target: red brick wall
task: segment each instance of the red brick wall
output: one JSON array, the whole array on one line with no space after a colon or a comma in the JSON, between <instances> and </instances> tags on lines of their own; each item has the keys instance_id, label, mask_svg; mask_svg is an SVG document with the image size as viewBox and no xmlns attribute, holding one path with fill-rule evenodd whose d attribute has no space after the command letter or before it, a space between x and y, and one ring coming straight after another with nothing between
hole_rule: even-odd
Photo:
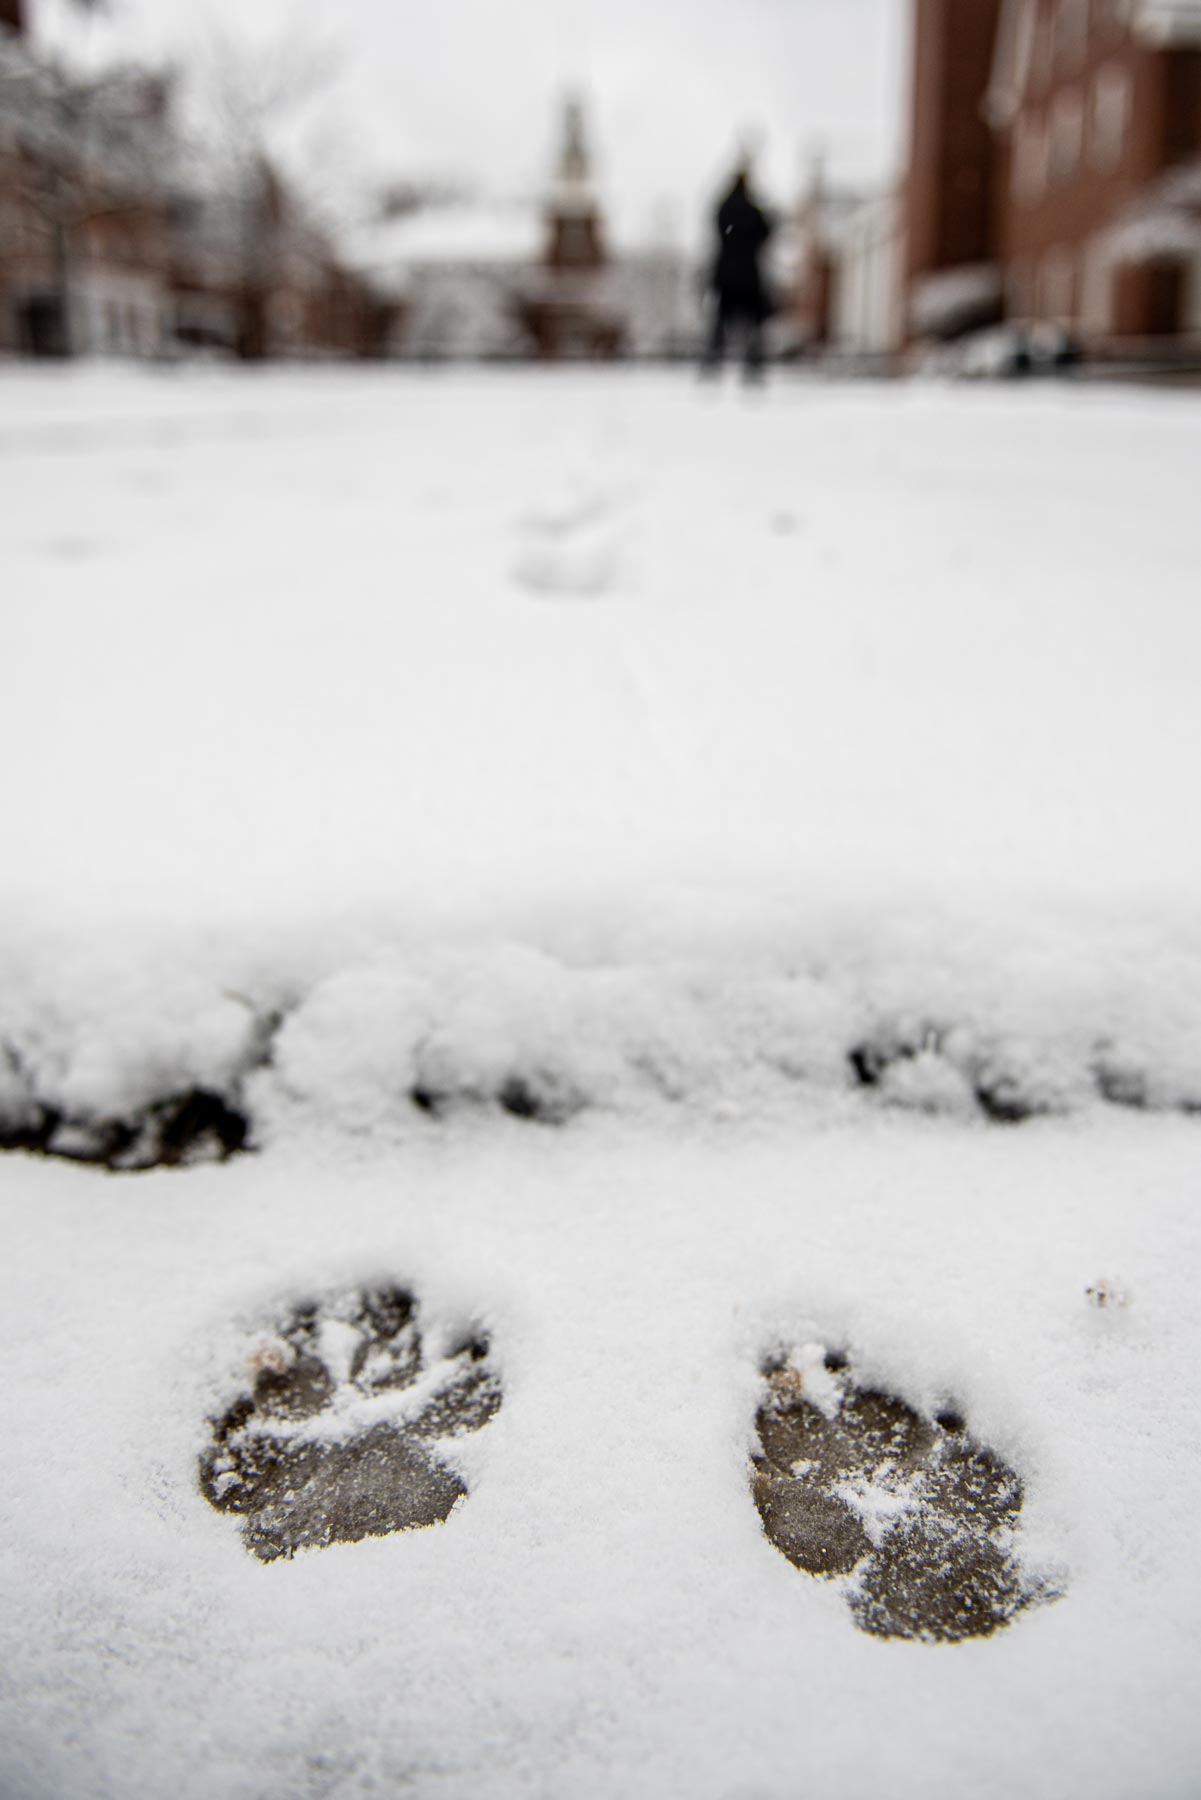
<instances>
[{"instance_id":1,"label":"red brick wall","mask_svg":"<svg viewBox=\"0 0 1201 1800\"><path fill-rule=\"evenodd\" d=\"M1007 171L1012 168L1023 133L1047 130L1062 96L1079 95L1084 115L1083 143L1077 168L1071 176L1059 180L1049 169L1042 192L1036 199L1015 191L1012 181L1006 180L1001 204L1004 259L1040 256L1054 246L1079 246L1113 219L1163 167L1166 56L1133 44L1124 31L1113 37L1095 33L1084 58L1073 66L1048 67L1045 60L1035 61L1028 90L1010 135ZM1117 166L1109 170L1098 167L1091 151L1091 111L1095 80L1102 68L1123 72L1129 78L1131 100L1125 147Z\"/></svg>"},{"instance_id":2,"label":"red brick wall","mask_svg":"<svg viewBox=\"0 0 1201 1800\"><path fill-rule=\"evenodd\" d=\"M914 15L910 164L905 200L908 279L945 269L992 260L995 249L994 192L995 145L982 110L991 72L1001 0L915 0Z\"/></svg>"},{"instance_id":3,"label":"red brick wall","mask_svg":"<svg viewBox=\"0 0 1201 1800\"><path fill-rule=\"evenodd\" d=\"M1076 55L1054 54L1054 0L1038 0L1039 20L1029 78L1016 119L1006 137L1005 174L1000 186L1001 244L1017 313L1063 312L1078 317L1083 302L1084 258L1090 244L1119 219L1169 165L1201 153L1201 55L1196 51L1155 49L1135 41L1128 26L1090 7L1088 40ZM1115 273L1111 299L1111 327L1116 335L1154 335L1171 330L1170 320L1180 304L1180 276L1158 265L1146 268L1122 267ZM1023 191L1009 176L1031 134L1047 133L1065 97L1078 99L1084 122L1079 153L1073 170L1056 175L1049 158L1041 193ZM1110 71L1128 81L1129 107L1123 149L1108 168L1098 160L1093 140L1093 109L1098 77ZM1047 306L1045 282L1038 274L1054 256L1063 259L1066 308Z\"/></svg>"}]
</instances>

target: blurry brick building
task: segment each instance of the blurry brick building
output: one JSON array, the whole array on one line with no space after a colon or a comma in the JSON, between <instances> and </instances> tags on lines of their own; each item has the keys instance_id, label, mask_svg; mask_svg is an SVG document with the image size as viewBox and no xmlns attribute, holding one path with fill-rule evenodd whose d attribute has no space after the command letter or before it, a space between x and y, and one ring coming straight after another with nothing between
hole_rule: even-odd
<instances>
[{"instance_id":1,"label":"blurry brick building","mask_svg":"<svg viewBox=\"0 0 1201 1800\"><path fill-rule=\"evenodd\" d=\"M838 235L841 219L856 202L856 197L827 187L820 160L816 162L792 222L795 243L793 277L793 312L799 348L811 348L828 344L835 332L833 315L839 272Z\"/></svg>"},{"instance_id":2,"label":"blurry brick building","mask_svg":"<svg viewBox=\"0 0 1201 1800\"><path fill-rule=\"evenodd\" d=\"M174 124L172 85L153 71L120 66L86 78L39 54L29 38L21 0L0 0L0 354L160 357L200 348L251 358L269 355L368 355L381 353L390 327L389 304L343 262L274 169L265 160L238 192L204 177Z\"/></svg>"},{"instance_id":3,"label":"blurry brick building","mask_svg":"<svg viewBox=\"0 0 1201 1800\"><path fill-rule=\"evenodd\" d=\"M563 110L551 180L541 197L486 199L434 195L396 212L367 220L344 238L349 261L400 303L391 348L401 357L425 360L485 360L596 361L621 357L672 358L691 351L697 332L693 271L666 231L645 242L630 241L607 220L592 170L581 104L573 97Z\"/></svg>"},{"instance_id":4,"label":"blurry brick building","mask_svg":"<svg viewBox=\"0 0 1201 1800\"><path fill-rule=\"evenodd\" d=\"M608 274L610 262L599 198L593 180L580 102L572 98L566 105L561 151L545 210L543 251L538 263L526 271L511 301L537 358L554 361L574 358L603 359L617 355L624 347L626 325L621 310L615 305Z\"/></svg>"},{"instance_id":5,"label":"blurry brick building","mask_svg":"<svg viewBox=\"0 0 1201 1800\"><path fill-rule=\"evenodd\" d=\"M158 349L169 323L169 221L156 171L163 163L169 93L165 82L143 71L118 67L99 77L72 82L57 66L36 57L24 33L21 5L5 0L0 20L0 350L59 355L77 347L149 354Z\"/></svg>"},{"instance_id":6,"label":"blurry brick building","mask_svg":"<svg viewBox=\"0 0 1201 1800\"><path fill-rule=\"evenodd\" d=\"M909 166L905 194L905 278L908 329L917 333L960 330L992 322L1001 312L1001 277L997 262L999 211L996 141L983 109L991 78L1002 0L914 0L913 19Z\"/></svg>"},{"instance_id":7,"label":"blurry brick building","mask_svg":"<svg viewBox=\"0 0 1201 1800\"><path fill-rule=\"evenodd\" d=\"M894 191L866 191L828 185L817 161L793 221L791 336L784 345L805 355L836 355L865 368L889 363L899 344L899 304L901 288L901 211Z\"/></svg>"},{"instance_id":8,"label":"blurry brick building","mask_svg":"<svg viewBox=\"0 0 1201 1800\"><path fill-rule=\"evenodd\" d=\"M344 263L326 234L317 228L271 161L261 156L233 186L218 181L177 189L173 197L169 271L177 342L184 347L232 352L243 360L311 356L375 357L384 355L398 307Z\"/></svg>"},{"instance_id":9,"label":"blurry brick building","mask_svg":"<svg viewBox=\"0 0 1201 1800\"><path fill-rule=\"evenodd\" d=\"M1201 0L915 0L910 155L905 194L905 329L910 337L950 337L1000 319L1058 325L1103 355L1201 339Z\"/></svg>"}]
</instances>

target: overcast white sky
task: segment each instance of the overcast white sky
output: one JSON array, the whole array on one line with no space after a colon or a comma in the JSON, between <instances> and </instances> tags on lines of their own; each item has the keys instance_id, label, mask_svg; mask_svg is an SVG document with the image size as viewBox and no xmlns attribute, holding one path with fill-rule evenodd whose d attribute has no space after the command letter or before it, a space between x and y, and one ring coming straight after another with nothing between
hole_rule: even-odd
<instances>
[{"instance_id":1,"label":"overcast white sky","mask_svg":"<svg viewBox=\"0 0 1201 1800\"><path fill-rule=\"evenodd\" d=\"M480 182L493 192L531 192L545 179L563 90L575 86L585 97L603 196L627 232L640 234L665 216L688 235L743 138L757 141L761 186L777 206L794 199L809 152L821 143L835 179L882 179L895 168L904 93L903 52L907 0L335 0L109 0L109 20L90 27L95 49L186 56L204 41L206 25L216 18L250 45L272 43L287 25L341 47L340 77L320 106L326 128L350 146L361 164L384 175L445 174ZM36 30L43 41L62 38L70 0L30 0Z\"/></svg>"}]
</instances>

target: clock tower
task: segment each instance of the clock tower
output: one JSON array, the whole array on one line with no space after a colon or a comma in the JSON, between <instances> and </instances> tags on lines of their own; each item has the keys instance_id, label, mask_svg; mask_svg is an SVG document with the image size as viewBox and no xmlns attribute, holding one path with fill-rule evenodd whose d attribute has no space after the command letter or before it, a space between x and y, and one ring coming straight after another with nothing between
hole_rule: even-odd
<instances>
[{"instance_id":1,"label":"clock tower","mask_svg":"<svg viewBox=\"0 0 1201 1800\"><path fill-rule=\"evenodd\" d=\"M582 104L572 97L565 106L562 146L546 205L546 236L545 265L551 269L585 271L598 269L606 263L601 212L593 183L585 136Z\"/></svg>"}]
</instances>

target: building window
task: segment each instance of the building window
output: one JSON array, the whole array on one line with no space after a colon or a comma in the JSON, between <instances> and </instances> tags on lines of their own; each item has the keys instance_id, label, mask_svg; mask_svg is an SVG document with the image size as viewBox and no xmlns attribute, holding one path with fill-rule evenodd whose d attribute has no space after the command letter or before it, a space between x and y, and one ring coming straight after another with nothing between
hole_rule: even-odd
<instances>
[{"instance_id":1,"label":"building window","mask_svg":"<svg viewBox=\"0 0 1201 1800\"><path fill-rule=\"evenodd\" d=\"M1131 81L1129 71L1120 65L1110 64L1099 70L1092 88L1090 127L1090 159L1097 169L1111 171L1120 164L1124 155L1131 108Z\"/></svg>"},{"instance_id":2,"label":"building window","mask_svg":"<svg viewBox=\"0 0 1201 1800\"><path fill-rule=\"evenodd\" d=\"M1034 309L1033 280L1033 266L1026 258L1019 258L1014 261L1009 270L1007 278L1007 309L1012 318L1022 320L1030 317Z\"/></svg>"},{"instance_id":3,"label":"building window","mask_svg":"<svg viewBox=\"0 0 1201 1800\"><path fill-rule=\"evenodd\" d=\"M1080 163L1083 143L1084 111L1080 95L1073 90L1059 94L1052 110L1050 130L1050 179L1057 183L1066 182L1074 176Z\"/></svg>"},{"instance_id":4,"label":"building window","mask_svg":"<svg viewBox=\"0 0 1201 1800\"><path fill-rule=\"evenodd\" d=\"M1094 0L1095 11L1097 26L1101 32L1111 34L1123 30L1129 21L1131 10L1129 0Z\"/></svg>"},{"instance_id":5,"label":"building window","mask_svg":"<svg viewBox=\"0 0 1201 1800\"><path fill-rule=\"evenodd\" d=\"M1047 86L1052 68L1055 38L1055 15L1053 9L1056 0L1036 0L1036 28L1034 42L1032 75L1036 84L1043 89Z\"/></svg>"},{"instance_id":6,"label":"building window","mask_svg":"<svg viewBox=\"0 0 1201 1800\"><path fill-rule=\"evenodd\" d=\"M1044 122L1036 117L1022 116L1013 140L1012 185L1014 196L1028 204L1035 204L1045 192L1047 169L1047 134Z\"/></svg>"},{"instance_id":7,"label":"building window","mask_svg":"<svg viewBox=\"0 0 1201 1800\"><path fill-rule=\"evenodd\" d=\"M1039 314L1042 319L1063 323L1070 323L1074 315L1074 263L1071 251L1065 247L1059 246L1049 251L1042 261L1039 274Z\"/></svg>"},{"instance_id":8,"label":"building window","mask_svg":"<svg viewBox=\"0 0 1201 1800\"><path fill-rule=\"evenodd\" d=\"M1083 59L1087 47L1089 24L1089 0L1058 0L1054 18L1054 53L1056 63L1062 66L1076 67Z\"/></svg>"},{"instance_id":9,"label":"building window","mask_svg":"<svg viewBox=\"0 0 1201 1800\"><path fill-rule=\"evenodd\" d=\"M1103 240L1093 240L1083 255L1079 311L1081 322L1087 331L1100 335L1108 334L1112 328L1112 296L1113 274L1108 247Z\"/></svg>"},{"instance_id":10,"label":"building window","mask_svg":"<svg viewBox=\"0 0 1201 1800\"><path fill-rule=\"evenodd\" d=\"M1030 82L1038 13L1038 0L1024 0L1018 16L1014 46L1014 94L1019 98L1026 93Z\"/></svg>"}]
</instances>

